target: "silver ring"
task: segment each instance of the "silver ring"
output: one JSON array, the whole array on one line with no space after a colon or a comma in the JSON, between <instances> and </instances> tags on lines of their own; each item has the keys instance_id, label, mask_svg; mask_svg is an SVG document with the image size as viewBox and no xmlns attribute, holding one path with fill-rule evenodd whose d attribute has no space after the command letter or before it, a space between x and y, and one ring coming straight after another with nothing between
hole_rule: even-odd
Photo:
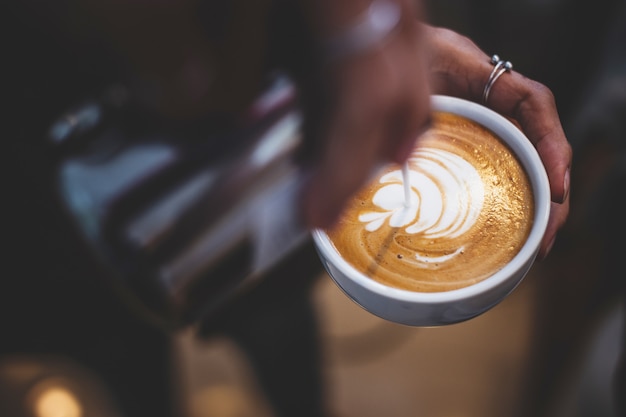
<instances>
[{"instance_id":1,"label":"silver ring","mask_svg":"<svg viewBox=\"0 0 626 417\"><path fill-rule=\"evenodd\" d=\"M504 73L512 70L513 64L509 61L504 61L500 59L498 55L494 54L491 58L491 63L495 66L491 72L483 91L482 101L486 105L489 95L490 91L492 87L500 76Z\"/></svg>"}]
</instances>

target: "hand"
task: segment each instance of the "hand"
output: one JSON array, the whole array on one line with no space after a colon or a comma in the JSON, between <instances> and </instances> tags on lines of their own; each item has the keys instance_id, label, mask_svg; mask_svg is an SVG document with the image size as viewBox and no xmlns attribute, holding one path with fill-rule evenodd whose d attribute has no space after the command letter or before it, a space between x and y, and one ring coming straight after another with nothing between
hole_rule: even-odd
<instances>
[{"instance_id":1,"label":"hand","mask_svg":"<svg viewBox=\"0 0 626 417\"><path fill-rule=\"evenodd\" d=\"M558 230L565 224L569 211L570 167L572 160L572 149L566 138L562 128L553 95L547 87L516 72L512 71L501 76L491 89L487 105L501 114L513 119L535 146L545 166L550 184L552 202L549 223L540 248L539 259L545 258L553 246ZM461 97L478 102L482 100L483 89L493 66L490 62L490 57L481 50L469 39L449 30L424 25L423 30L431 49L431 85L433 93L444 94Z\"/></svg>"},{"instance_id":2,"label":"hand","mask_svg":"<svg viewBox=\"0 0 626 417\"><path fill-rule=\"evenodd\" d=\"M318 84L326 88L326 100L316 105L324 108L326 117L322 119L323 127L315 139L321 139L319 153L313 164L312 178L304 197L303 210L309 227L330 227L339 215L346 200L370 178L376 167L388 162L404 162L409 155L416 139L427 126L430 118L428 85L425 54L420 25L416 24L416 12L408 2L401 2L403 15L398 26L377 46L357 54L341 58L328 64L321 74L322 82Z\"/></svg>"}]
</instances>

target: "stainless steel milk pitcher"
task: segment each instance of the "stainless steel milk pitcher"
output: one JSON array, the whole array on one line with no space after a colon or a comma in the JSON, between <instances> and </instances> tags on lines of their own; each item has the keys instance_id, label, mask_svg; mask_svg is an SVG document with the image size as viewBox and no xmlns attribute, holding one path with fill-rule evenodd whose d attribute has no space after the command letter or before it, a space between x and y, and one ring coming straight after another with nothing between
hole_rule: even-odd
<instances>
[{"instance_id":1,"label":"stainless steel milk pitcher","mask_svg":"<svg viewBox=\"0 0 626 417\"><path fill-rule=\"evenodd\" d=\"M128 105L108 101L90 102L66 114L51 127L50 138L61 151L55 173L61 200L83 237L118 289L147 315L168 326L186 325L213 311L263 275L270 268L308 237L300 221L297 200L304 176L295 156L301 144L301 115L288 98L294 93L290 85L280 82L262 96L257 104L265 108L243 128L234 131L203 134L200 128L175 131L128 109Z\"/></svg>"}]
</instances>

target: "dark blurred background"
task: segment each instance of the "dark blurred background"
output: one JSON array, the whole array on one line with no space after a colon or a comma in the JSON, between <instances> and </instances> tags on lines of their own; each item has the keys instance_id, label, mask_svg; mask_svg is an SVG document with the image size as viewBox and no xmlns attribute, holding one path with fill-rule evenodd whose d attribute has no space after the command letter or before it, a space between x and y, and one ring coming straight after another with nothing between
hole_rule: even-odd
<instances>
[{"instance_id":1,"label":"dark blurred background","mask_svg":"<svg viewBox=\"0 0 626 417\"><path fill-rule=\"evenodd\" d=\"M4 272L0 289L0 416L155 416L416 416L617 416L617 401L626 398L626 387L617 385L618 355L623 352L625 275L621 263L625 247L624 193L626 180L626 1L602 0L592 4L566 0L494 1L437 0L428 3L429 21L469 36L487 53L512 61L516 70L552 88L567 135L576 151L572 169L571 216L549 259L536 266L520 289L499 307L470 322L441 329L411 329L382 322L359 310L332 285L308 244L278 268L264 283L210 320L180 333L165 332L140 319L114 293L71 227L57 202L52 182L54 151L43 140L51 122L74 104L99 94L124 74L117 54L92 31L89 23L68 2L4 2L3 79L6 192L3 201Z\"/></svg>"}]
</instances>

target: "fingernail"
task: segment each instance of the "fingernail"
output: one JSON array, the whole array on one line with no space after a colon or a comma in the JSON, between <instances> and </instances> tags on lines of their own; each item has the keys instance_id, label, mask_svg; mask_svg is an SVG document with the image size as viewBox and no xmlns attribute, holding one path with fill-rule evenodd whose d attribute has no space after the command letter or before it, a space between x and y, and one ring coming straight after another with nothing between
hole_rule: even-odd
<instances>
[{"instance_id":1,"label":"fingernail","mask_svg":"<svg viewBox=\"0 0 626 417\"><path fill-rule=\"evenodd\" d=\"M562 202L566 201L569 195L570 189L570 169L569 166L565 173L563 185L564 192L563 195Z\"/></svg>"},{"instance_id":2,"label":"fingernail","mask_svg":"<svg viewBox=\"0 0 626 417\"><path fill-rule=\"evenodd\" d=\"M548 256L552 249L556 241L556 237L555 235L547 246L545 251L542 257L542 261L543 260Z\"/></svg>"}]
</instances>

